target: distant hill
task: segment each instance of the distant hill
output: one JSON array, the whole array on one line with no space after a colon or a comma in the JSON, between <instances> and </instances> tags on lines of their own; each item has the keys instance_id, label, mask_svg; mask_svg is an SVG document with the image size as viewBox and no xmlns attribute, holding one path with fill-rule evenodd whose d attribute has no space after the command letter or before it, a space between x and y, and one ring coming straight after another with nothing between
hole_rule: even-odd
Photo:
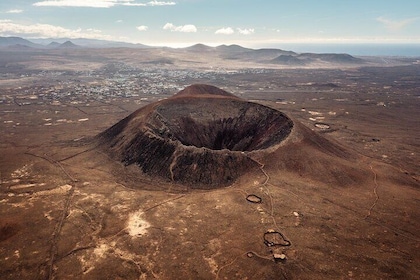
<instances>
[{"instance_id":1,"label":"distant hill","mask_svg":"<svg viewBox=\"0 0 420 280\"><path fill-rule=\"evenodd\" d=\"M306 63L307 62L302 59L299 59L298 57L291 55L281 55L269 61L272 62L270 63L283 65L296 66L305 65Z\"/></svg>"},{"instance_id":2,"label":"distant hill","mask_svg":"<svg viewBox=\"0 0 420 280\"><path fill-rule=\"evenodd\" d=\"M96 39L74 38L48 38L46 39L32 39L33 42L43 45L47 45L51 43L51 42L55 42L61 44L66 43L64 42L70 41L76 45L81 47L98 48L148 48L148 46L141 44L135 44L123 42L103 40Z\"/></svg>"},{"instance_id":3,"label":"distant hill","mask_svg":"<svg viewBox=\"0 0 420 280\"><path fill-rule=\"evenodd\" d=\"M334 63L344 63L348 64L359 63L363 62L363 60L358 58L356 58L348 54L341 54L329 53L323 54L307 53L303 53L297 56L301 59L318 60Z\"/></svg>"},{"instance_id":4,"label":"distant hill","mask_svg":"<svg viewBox=\"0 0 420 280\"><path fill-rule=\"evenodd\" d=\"M81 47L77 45L70 41L67 41L57 46L57 48L64 49L72 49L79 48Z\"/></svg>"},{"instance_id":5,"label":"distant hill","mask_svg":"<svg viewBox=\"0 0 420 280\"><path fill-rule=\"evenodd\" d=\"M287 51L279 49L253 49L247 48L237 45L222 45L215 47L208 46L203 44L197 44L192 46L180 49L180 50L194 53L210 54L215 54L221 58L229 60L234 60L268 64L275 64L294 67L305 66L315 63L348 65L351 64L361 64L365 61L347 54L343 54L327 53L323 54L309 53L301 53L301 54L291 51Z\"/></svg>"},{"instance_id":6,"label":"distant hill","mask_svg":"<svg viewBox=\"0 0 420 280\"><path fill-rule=\"evenodd\" d=\"M229 53L224 57L227 59L234 59L252 61L256 61L261 62L273 59L279 56L286 55L296 55L296 53L279 49L256 49L258 50L250 49L246 49L242 52L233 53Z\"/></svg>"},{"instance_id":7,"label":"distant hill","mask_svg":"<svg viewBox=\"0 0 420 280\"><path fill-rule=\"evenodd\" d=\"M43 47L28 40L18 37L0 37L0 47L22 46L36 48Z\"/></svg>"},{"instance_id":8,"label":"distant hill","mask_svg":"<svg viewBox=\"0 0 420 280\"><path fill-rule=\"evenodd\" d=\"M241 53L253 50L251 49L245 48L241 46L233 44L234 45L221 45L217 47L216 46L216 50L221 51L219 52L232 53Z\"/></svg>"},{"instance_id":9,"label":"distant hill","mask_svg":"<svg viewBox=\"0 0 420 280\"><path fill-rule=\"evenodd\" d=\"M286 51L278 49L256 49L258 50L243 47L239 45L221 45L216 47L212 47L202 44L197 44L190 47L184 48L184 50L195 52L213 52L219 54L219 56L225 59L239 60L256 61L260 61L269 60L274 58L280 55L287 55L291 54L296 55L296 53L290 51Z\"/></svg>"},{"instance_id":10,"label":"distant hill","mask_svg":"<svg viewBox=\"0 0 420 280\"><path fill-rule=\"evenodd\" d=\"M287 51L279 49L259 49L255 50L255 52L261 55L295 55L298 54L292 51Z\"/></svg>"},{"instance_id":11,"label":"distant hill","mask_svg":"<svg viewBox=\"0 0 420 280\"><path fill-rule=\"evenodd\" d=\"M58 48L61 44L57 42L52 42L50 43L45 47L50 48Z\"/></svg>"},{"instance_id":12,"label":"distant hill","mask_svg":"<svg viewBox=\"0 0 420 280\"><path fill-rule=\"evenodd\" d=\"M347 65L349 66L363 64L366 60L342 53L297 53L280 49L256 49L246 48L239 45L222 45L215 47L208 46L204 44L196 44L189 47L176 49L167 47L151 47L141 44L136 44L103 40L78 38L77 39L61 38L37 39L28 40L18 37L0 37L0 48L4 49L28 51L35 49L68 49L91 48L125 48L142 49L146 48L159 50L169 55L168 57L163 56L158 58L153 58L147 63L156 64L174 64L174 55L182 53L184 55L190 53L195 55L198 54L225 60L231 60L272 65L274 64L295 67L315 65Z\"/></svg>"},{"instance_id":13,"label":"distant hill","mask_svg":"<svg viewBox=\"0 0 420 280\"><path fill-rule=\"evenodd\" d=\"M279 56L284 55L292 56L293 55L297 55L295 52L278 49L252 49L243 47L239 45L222 45L215 47L208 46L203 44L195 44L195 45L181 49L184 51L190 52L213 53L218 54L221 58L225 59L234 60L240 60L260 62L264 62L272 60ZM299 61L299 59L296 60Z\"/></svg>"},{"instance_id":14,"label":"distant hill","mask_svg":"<svg viewBox=\"0 0 420 280\"><path fill-rule=\"evenodd\" d=\"M202 44L195 44L195 45L188 47L184 48L184 50L192 52L205 52L212 51L216 50L212 47Z\"/></svg>"}]
</instances>

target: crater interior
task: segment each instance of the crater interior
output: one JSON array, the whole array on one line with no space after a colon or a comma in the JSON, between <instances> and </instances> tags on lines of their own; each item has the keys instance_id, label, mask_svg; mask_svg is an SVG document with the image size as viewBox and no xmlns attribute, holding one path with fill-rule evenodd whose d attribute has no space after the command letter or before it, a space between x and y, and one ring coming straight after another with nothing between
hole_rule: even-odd
<instances>
[{"instance_id":1,"label":"crater interior","mask_svg":"<svg viewBox=\"0 0 420 280\"><path fill-rule=\"evenodd\" d=\"M288 136L293 126L293 124L287 116L280 112L271 108L259 104L233 99L197 99L193 100L188 99L175 99L170 104L164 103L156 108L157 115L161 124L153 129L153 134L166 139L177 140L182 144L186 146L193 146L199 148L203 147L213 150L219 150L226 149L232 151L251 151L265 149L280 142Z\"/></svg>"}]
</instances>

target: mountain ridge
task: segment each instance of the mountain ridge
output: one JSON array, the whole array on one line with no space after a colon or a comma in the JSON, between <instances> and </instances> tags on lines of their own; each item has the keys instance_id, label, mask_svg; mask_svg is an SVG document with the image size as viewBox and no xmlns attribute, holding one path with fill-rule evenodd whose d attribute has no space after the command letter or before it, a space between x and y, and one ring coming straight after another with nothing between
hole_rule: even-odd
<instances>
[{"instance_id":1,"label":"mountain ridge","mask_svg":"<svg viewBox=\"0 0 420 280\"><path fill-rule=\"evenodd\" d=\"M183 48L153 47L144 45L93 39L85 39L81 38L71 39L65 38L33 39L33 42L29 40L19 37L0 37L0 48L6 48L10 50L26 50L37 49L41 50L62 49L110 49L114 48L145 49L154 49L163 51L170 57L178 53L197 54L209 56L229 61L230 60L245 62L257 63L267 65L276 65L290 67L300 67L313 64L318 65L348 65L348 66L361 65L365 63L363 59L354 57L348 54L326 53L297 53L292 51L272 48L253 49L244 47L236 44L228 45L223 44L215 47L209 46L201 43ZM165 61L165 57L161 57L159 61Z\"/></svg>"}]
</instances>

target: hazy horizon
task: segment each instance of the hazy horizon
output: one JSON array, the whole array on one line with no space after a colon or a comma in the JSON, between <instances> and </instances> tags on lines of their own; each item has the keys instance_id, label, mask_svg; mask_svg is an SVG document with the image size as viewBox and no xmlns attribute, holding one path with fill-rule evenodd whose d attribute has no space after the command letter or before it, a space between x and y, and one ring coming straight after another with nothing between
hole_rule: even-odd
<instances>
[{"instance_id":1,"label":"hazy horizon","mask_svg":"<svg viewBox=\"0 0 420 280\"><path fill-rule=\"evenodd\" d=\"M318 50L321 45L330 46L320 51L336 50L358 55L374 54L375 48L363 49L355 47L350 48L346 46L391 45L420 45L420 3L412 1L403 4L399 2L375 0L369 1L312 1L306 0L294 1L272 0L261 2L246 0L112 0L21 0L19 1L1 1L0 6L0 36L16 36L26 38L81 38L98 39L174 47L183 47L201 43L210 45L233 44L255 48L270 47L295 46L297 51L305 51ZM382 48L377 50L379 54L390 55L417 55L418 51L411 47L402 49L400 54L396 48Z\"/></svg>"},{"instance_id":2,"label":"hazy horizon","mask_svg":"<svg viewBox=\"0 0 420 280\"><path fill-rule=\"evenodd\" d=\"M259 43L253 43L235 44L245 48L256 49L280 49L288 51L293 51L297 53L344 53L356 56L395 56L420 57L420 43L336 43L294 43L284 42L282 43L267 43L263 44ZM199 44L215 47L223 45L234 45L228 43L214 44L216 43L196 42L198 43L174 44L160 44L152 45L142 44L147 46L154 47L187 48ZM43 45L47 45L52 42L63 43L68 40L72 41L83 40L91 40L84 38L21 38ZM131 44L129 42L117 41L110 41L108 42L121 43Z\"/></svg>"}]
</instances>

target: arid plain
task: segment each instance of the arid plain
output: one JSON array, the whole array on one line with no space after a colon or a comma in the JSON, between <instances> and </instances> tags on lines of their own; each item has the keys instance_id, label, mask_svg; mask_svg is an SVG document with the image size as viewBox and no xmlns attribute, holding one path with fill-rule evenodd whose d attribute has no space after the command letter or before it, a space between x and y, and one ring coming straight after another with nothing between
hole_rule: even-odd
<instances>
[{"instance_id":1,"label":"arid plain","mask_svg":"<svg viewBox=\"0 0 420 280\"><path fill-rule=\"evenodd\" d=\"M78 49L35 50L28 48L5 48L0 50L0 278L7 279L417 279L420 274L420 182L419 164L420 160L420 63L413 58L377 57L350 58L346 56L330 57L296 56L271 50L250 52L231 45L216 49L199 45L186 49ZM249 158L258 163L227 186L204 190L166 178L144 174L135 164L125 165L97 146L96 136L141 107L170 97L191 84L211 84L240 98L281 111L294 122L290 135L276 148Z\"/></svg>"}]
</instances>

